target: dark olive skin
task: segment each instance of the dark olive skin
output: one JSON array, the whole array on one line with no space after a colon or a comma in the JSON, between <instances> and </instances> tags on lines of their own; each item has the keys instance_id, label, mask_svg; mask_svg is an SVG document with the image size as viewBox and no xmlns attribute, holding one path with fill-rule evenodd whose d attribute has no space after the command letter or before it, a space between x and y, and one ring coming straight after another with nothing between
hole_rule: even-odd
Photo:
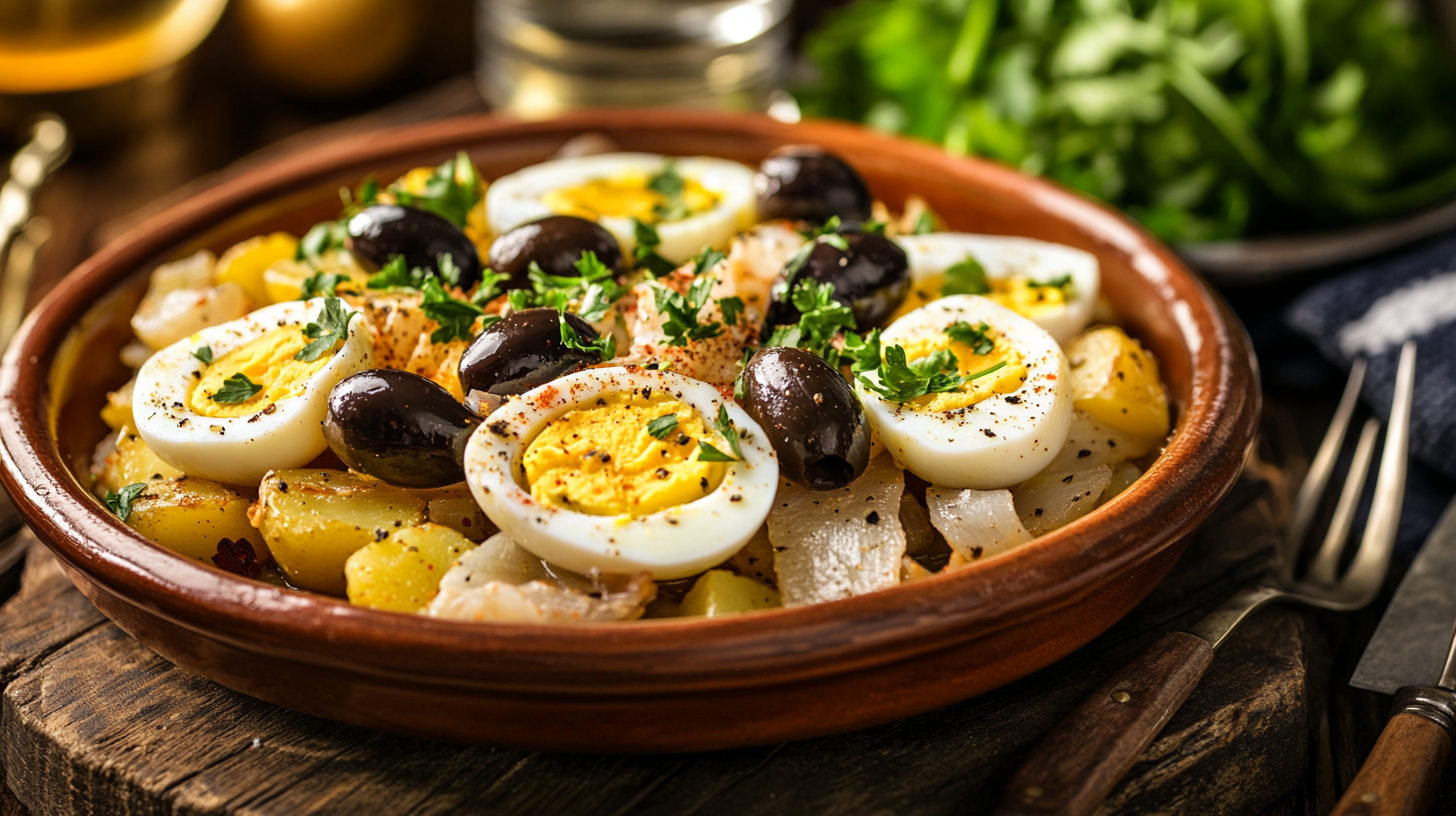
<instances>
[{"instance_id":1,"label":"dark olive skin","mask_svg":"<svg viewBox=\"0 0 1456 816\"><path fill-rule=\"evenodd\" d=\"M594 221L573 216L558 215L548 217L516 227L499 236L491 245L487 263L494 272L511 275L506 288L524 288L529 286L527 274L531 261L537 263L543 272L556 276L579 277L575 265L585 251L591 251L608 268L619 273L623 270L623 257L619 243L611 233Z\"/></svg>"},{"instance_id":2,"label":"dark olive skin","mask_svg":"<svg viewBox=\"0 0 1456 816\"><path fill-rule=\"evenodd\" d=\"M403 370L376 370L357 373L339 382L331 392L323 430L330 449L351 468L395 485L414 488L433 488L458 483L464 479L463 454L468 437L482 420L456 400L447 390L425 377Z\"/></svg>"},{"instance_id":3,"label":"dark olive skin","mask_svg":"<svg viewBox=\"0 0 1456 816\"><path fill-rule=\"evenodd\" d=\"M834 299L852 309L858 330L864 331L883 324L905 299L911 284L906 253L895 242L881 234L870 232L846 232L841 235L849 250L841 250L821 238L790 283L783 274L774 282L766 318L767 328L798 322L800 312L790 301L790 284L809 279L835 285Z\"/></svg>"},{"instance_id":4,"label":"dark olive skin","mask_svg":"<svg viewBox=\"0 0 1456 816\"><path fill-rule=\"evenodd\" d=\"M832 490L846 486L865 471L870 457L870 428L860 403L842 376L818 356L802 349L772 346L756 352L743 371L743 408L764 430L778 457L781 474L812 491Z\"/></svg>"},{"instance_id":5,"label":"dark olive skin","mask_svg":"<svg viewBox=\"0 0 1456 816\"><path fill-rule=\"evenodd\" d=\"M865 181L850 165L838 156L812 145L790 145L775 150L761 164L755 179L759 210L765 219L786 219L821 224L836 215L844 222L861 223L870 220L873 198Z\"/></svg>"},{"instance_id":6,"label":"dark olive skin","mask_svg":"<svg viewBox=\"0 0 1456 816\"><path fill-rule=\"evenodd\" d=\"M452 222L432 212L396 205L375 205L366 208L350 218L347 224L349 250L363 267L371 271L378 271L397 255L402 255L408 268L420 268L438 271L440 254L449 254L460 271L459 287L468 290L481 280L481 266L479 254L473 242Z\"/></svg>"},{"instance_id":7,"label":"dark olive skin","mask_svg":"<svg viewBox=\"0 0 1456 816\"><path fill-rule=\"evenodd\" d=\"M500 396L517 395L564 375L576 368L601 362L597 355L566 347L561 340L560 314L553 308L534 308L515 313L486 327L462 355L459 367L459 379L466 393L476 390ZM567 313L564 317L584 343L594 342L599 336L591 325L576 315Z\"/></svg>"}]
</instances>

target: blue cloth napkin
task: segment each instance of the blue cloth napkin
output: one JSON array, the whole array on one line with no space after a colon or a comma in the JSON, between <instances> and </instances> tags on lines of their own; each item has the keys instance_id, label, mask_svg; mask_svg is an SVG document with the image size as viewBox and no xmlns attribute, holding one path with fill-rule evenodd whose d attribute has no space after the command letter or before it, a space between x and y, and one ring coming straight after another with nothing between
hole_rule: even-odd
<instances>
[{"instance_id":1,"label":"blue cloth napkin","mask_svg":"<svg viewBox=\"0 0 1456 816\"><path fill-rule=\"evenodd\" d=\"M1353 270L1312 288L1294 301L1285 316L1289 325L1310 340L1330 360L1346 370L1356 357L1366 357L1368 367L1361 397L1382 418L1388 417L1400 347L1408 339L1417 340L1418 348L1410 450L1412 458L1445 479L1433 482L1414 467L1402 522L1402 539L1419 535L1417 542L1402 541L1402 550L1420 541L1444 506L1443 496L1449 496L1449 482L1456 481L1456 236L1418 247L1407 253Z\"/></svg>"}]
</instances>

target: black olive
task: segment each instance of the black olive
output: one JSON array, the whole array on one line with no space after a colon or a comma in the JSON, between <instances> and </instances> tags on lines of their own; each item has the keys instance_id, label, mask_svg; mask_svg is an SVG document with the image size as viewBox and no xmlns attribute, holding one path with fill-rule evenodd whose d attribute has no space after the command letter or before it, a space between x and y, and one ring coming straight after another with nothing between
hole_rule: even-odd
<instances>
[{"instance_id":1,"label":"black olive","mask_svg":"<svg viewBox=\"0 0 1456 816\"><path fill-rule=\"evenodd\" d=\"M492 243L489 253L489 265L495 272L510 275L506 288L523 288L529 285L527 274L529 266L533 261L546 273L559 276L576 277L580 274L575 266L585 251L592 251L605 266L617 273L623 270L623 256L617 239L597 222L573 216L557 215L520 225L502 234Z\"/></svg>"},{"instance_id":2,"label":"black olive","mask_svg":"<svg viewBox=\"0 0 1456 816\"><path fill-rule=\"evenodd\" d=\"M909 291L910 281L907 255L896 243L880 233L848 231L840 235L848 249L844 251L822 237L790 280L781 274L771 288L771 298L766 317L767 327L797 323L800 312L790 301L790 286L807 279L835 285L834 299L852 309L858 330L865 330L882 324L902 303Z\"/></svg>"},{"instance_id":3,"label":"black olive","mask_svg":"<svg viewBox=\"0 0 1456 816\"><path fill-rule=\"evenodd\" d=\"M428 488L454 484L464 480L463 453L468 438L481 419L458 402L447 390L425 377L403 370L375 370L357 373L339 382L331 391L323 431L331 450L351 468L403 487Z\"/></svg>"},{"instance_id":4,"label":"black olive","mask_svg":"<svg viewBox=\"0 0 1456 816\"><path fill-rule=\"evenodd\" d=\"M408 269L421 268L438 272L440 255L449 254L460 271L459 286L468 290L482 279L479 254L473 242L454 223L432 212L396 205L375 205L363 209L347 221L349 249L362 266L371 271L377 271L398 255L403 256Z\"/></svg>"},{"instance_id":5,"label":"black olive","mask_svg":"<svg viewBox=\"0 0 1456 816\"><path fill-rule=\"evenodd\" d=\"M858 223L870 220L873 199L866 182L849 164L839 157L814 145L790 145L774 151L761 164L755 180L760 215L768 219L802 220L820 224L835 216L846 222Z\"/></svg>"},{"instance_id":6,"label":"black olive","mask_svg":"<svg viewBox=\"0 0 1456 816\"><path fill-rule=\"evenodd\" d=\"M831 490L846 486L864 472L870 457L870 431L865 414L853 391L837 370L809 351L786 347L768 347L756 352L743 371L744 409L764 430L778 456L781 474L812 490Z\"/></svg>"},{"instance_id":7,"label":"black olive","mask_svg":"<svg viewBox=\"0 0 1456 816\"><path fill-rule=\"evenodd\" d=\"M560 314L553 308L534 308L515 313L486 327L463 354L459 366L459 379L466 393L476 390L502 396L520 394L559 377L578 367L600 362L600 357L593 353L566 347L561 340ZM594 328L580 317L567 313L564 318L586 345L599 337Z\"/></svg>"}]
</instances>

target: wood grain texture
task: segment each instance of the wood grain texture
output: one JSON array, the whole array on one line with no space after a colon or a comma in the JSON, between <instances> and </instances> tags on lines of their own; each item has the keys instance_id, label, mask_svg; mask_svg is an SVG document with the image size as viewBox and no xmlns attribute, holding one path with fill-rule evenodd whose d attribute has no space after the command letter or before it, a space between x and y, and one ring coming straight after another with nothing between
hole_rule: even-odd
<instances>
[{"instance_id":1,"label":"wood grain texture","mask_svg":"<svg viewBox=\"0 0 1456 816\"><path fill-rule=\"evenodd\" d=\"M1214 656L1212 645L1203 639L1183 632L1173 632L1163 636L1151 648L1103 683L1034 750L1010 781L997 816L1052 814L1059 816L1084 816L1094 812L1109 792L1144 751L1204 676Z\"/></svg>"},{"instance_id":2,"label":"wood grain texture","mask_svg":"<svg viewBox=\"0 0 1456 816\"><path fill-rule=\"evenodd\" d=\"M1451 738L1441 726L1427 718L1403 712L1395 715L1384 728L1373 750L1334 810L1332 816L1422 816L1430 812L1451 748Z\"/></svg>"},{"instance_id":3,"label":"wood grain texture","mask_svg":"<svg viewBox=\"0 0 1456 816\"><path fill-rule=\"evenodd\" d=\"M1277 502L1267 485L1246 478L1193 544L1177 570L1117 628L1069 658L1019 683L962 704L857 733L760 748L674 756L607 757L464 747L382 734L310 717L258 702L177 668L105 622L68 583L46 551L32 559L24 589L0 614L0 675L5 681L0 727L6 781L33 816L124 814L264 815L493 813L676 814L988 814L1009 774L1036 742L1101 683L1171 628L1186 625L1261 568L1268 557ZM1305 762L1306 616L1290 609L1265 611L1222 647L1202 683L1109 798L1101 814L1238 814L1259 812L1295 783Z\"/></svg>"}]
</instances>

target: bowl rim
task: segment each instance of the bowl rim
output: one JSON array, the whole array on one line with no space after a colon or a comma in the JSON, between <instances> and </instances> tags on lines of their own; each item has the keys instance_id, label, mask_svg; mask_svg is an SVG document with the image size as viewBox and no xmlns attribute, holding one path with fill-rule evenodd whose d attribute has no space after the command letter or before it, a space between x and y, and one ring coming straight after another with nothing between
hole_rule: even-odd
<instances>
[{"instance_id":1,"label":"bowl rim","mask_svg":"<svg viewBox=\"0 0 1456 816\"><path fill-rule=\"evenodd\" d=\"M1231 489L1251 445L1261 402L1255 360L1242 327L1220 300L1166 248L1127 218L1046 181L986 161L948 156L933 146L897 139L843 123L816 121L790 124L755 115L653 110L586 112L530 123L486 114L430 122L339 138L256 166L165 210L96 253L60 282L27 319L0 366L0 478L39 537L98 592L114 593L179 626L234 646L384 676L403 676L430 660L441 683L544 693L646 693L740 687L814 677L888 663L997 632L1043 609L1076 603L1185 536ZM1078 522L969 569L839 601L721 618L562 625L463 622L384 612L252 581L188 560L152 543L109 513L68 470L55 437L51 366L81 314L156 256L253 207L318 185L352 168L501 140L617 129L738 133L792 143L854 138L886 152L934 163L992 193L1014 191L1128 256L1130 267L1175 301L1173 312L1191 358L1191 390L1164 453L1131 488L1098 510L1091 524Z\"/></svg>"}]
</instances>

